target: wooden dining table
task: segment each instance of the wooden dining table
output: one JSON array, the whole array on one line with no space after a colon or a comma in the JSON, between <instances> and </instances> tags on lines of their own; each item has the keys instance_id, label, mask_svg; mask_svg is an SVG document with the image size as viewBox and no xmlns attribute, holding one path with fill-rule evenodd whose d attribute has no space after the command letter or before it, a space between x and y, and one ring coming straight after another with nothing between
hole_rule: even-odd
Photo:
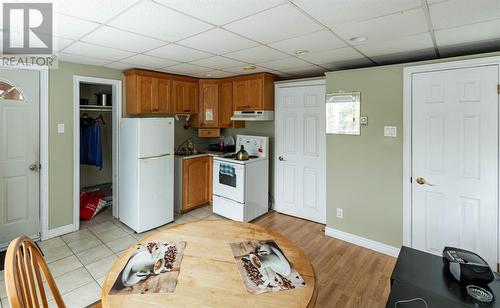
<instances>
[{"instance_id":1,"label":"wooden dining table","mask_svg":"<svg viewBox=\"0 0 500 308\"><path fill-rule=\"evenodd\" d=\"M102 292L102 307L242 307L314 307L317 293L314 270L307 256L302 250L280 233L271 230L254 224L230 221L215 220L213 221L203 221L181 224L159 231L139 242L143 243L154 242L185 241L186 243L176 287L173 293L119 294L109 294L111 288L137 246L131 247L116 260L109 271L104 282ZM259 294L251 294L246 289L237 267L230 244L250 240L274 240L292 265L306 282L306 287Z\"/></svg>"}]
</instances>

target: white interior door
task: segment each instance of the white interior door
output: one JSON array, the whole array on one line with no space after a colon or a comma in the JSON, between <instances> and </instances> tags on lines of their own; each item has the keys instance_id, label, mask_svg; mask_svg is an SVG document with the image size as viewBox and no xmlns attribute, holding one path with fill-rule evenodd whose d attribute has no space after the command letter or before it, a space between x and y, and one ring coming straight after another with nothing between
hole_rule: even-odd
<instances>
[{"instance_id":1,"label":"white interior door","mask_svg":"<svg viewBox=\"0 0 500 308\"><path fill-rule=\"evenodd\" d=\"M453 246L473 251L483 257L492 267L496 267L497 259L498 161L498 105L499 101L497 90L499 72L497 66L484 66L413 74L412 83L412 106L413 110L412 133L412 246L417 249L440 255L444 246Z\"/></svg>"},{"instance_id":2,"label":"white interior door","mask_svg":"<svg viewBox=\"0 0 500 308\"><path fill-rule=\"evenodd\" d=\"M38 171L39 161L39 72L27 70L0 69L0 247L7 245L9 241L21 235L25 235L35 238L39 237L39 175Z\"/></svg>"},{"instance_id":3,"label":"white interior door","mask_svg":"<svg viewBox=\"0 0 500 308\"><path fill-rule=\"evenodd\" d=\"M275 145L275 178L276 204L275 209L280 212L318 222L325 223L326 194L325 157L325 87L324 83L297 87L292 84L281 84L276 90L276 100L275 104L276 114Z\"/></svg>"}]
</instances>

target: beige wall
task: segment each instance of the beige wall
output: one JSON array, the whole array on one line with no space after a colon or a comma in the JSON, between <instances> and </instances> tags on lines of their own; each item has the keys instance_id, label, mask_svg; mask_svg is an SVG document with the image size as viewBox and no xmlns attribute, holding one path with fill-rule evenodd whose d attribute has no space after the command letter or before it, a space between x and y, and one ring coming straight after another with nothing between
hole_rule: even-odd
<instances>
[{"instance_id":1,"label":"beige wall","mask_svg":"<svg viewBox=\"0 0 500 308\"><path fill-rule=\"evenodd\" d=\"M122 73L117 70L102 67L70 63L63 62L59 62L59 69L54 69L49 71L49 229L60 227L69 224L73 223L73 75L79 75L115 79L122 79ZM66 128L65 134L57 134L57 123L64 123Z\"/></svg>"},{"instance_id":2,"label":"beige wall","mask_svg":"<svg viewBox=\"0 0 500 308\"><path fill-rule=\"evenodd\" d=\"M327 73L327 93L341 90L350 91L361 91L361 115L368 116L368 126L361 126L361 136L326 135L327 152L327 226L336 229L390 245L398 247L402 244L403 223L402 212L402 165L403 95L403 68L407 66L449 61L475 57L498 56L500 52L472 56L414 63L333 72ZM383 129L385 125L397 127L397 138L383 137ZM343 208L344 219L336 218L336 208Z\"/></svg>"}]
</instances>

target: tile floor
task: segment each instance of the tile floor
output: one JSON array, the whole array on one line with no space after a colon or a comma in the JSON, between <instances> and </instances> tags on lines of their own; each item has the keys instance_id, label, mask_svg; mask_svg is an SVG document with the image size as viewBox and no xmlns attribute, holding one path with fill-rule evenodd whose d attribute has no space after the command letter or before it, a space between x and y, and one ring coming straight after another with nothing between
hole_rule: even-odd
<instances>
[{"instance_id":1,"label":"tile floor","mask_svg":"<svg viewBox=\"0 0 500 308\"><path fill-rule=\"evenodd\" d=\"M107 271L120 253L138 241L158 230L164 229L180 223L203 220L225 219L212 213L212 206L205 206L194 210L182 215L176 215L174 222L162 226L154 230L138 234L113 217L109 208L98 214L93 220L82 222L79 231L38 243L41 250L65 302L68 307L85 307L99 300L101 295L101 287ZM0 271L0 308L9 308L5 287L3 271ZM50 295L50 306L57 306Z\"/></svg>"}]
</instances>

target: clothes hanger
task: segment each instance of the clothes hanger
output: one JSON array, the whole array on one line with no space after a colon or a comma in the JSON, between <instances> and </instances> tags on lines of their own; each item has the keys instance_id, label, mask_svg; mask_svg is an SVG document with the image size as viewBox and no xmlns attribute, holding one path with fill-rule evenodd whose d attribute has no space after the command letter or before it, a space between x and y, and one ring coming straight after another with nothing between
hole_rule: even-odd
<instances>
[{"instance_id":1,"label":"clothes hanger","mask_svg":"<svg viewBox=\"0 0 500 308\"><path fill-rule=\"evenodd\" d=\"M106 125L106 124L102 115L101 113L96 119L93 120L100 122L102 125Z\"/></svg>"}]
</instances>

